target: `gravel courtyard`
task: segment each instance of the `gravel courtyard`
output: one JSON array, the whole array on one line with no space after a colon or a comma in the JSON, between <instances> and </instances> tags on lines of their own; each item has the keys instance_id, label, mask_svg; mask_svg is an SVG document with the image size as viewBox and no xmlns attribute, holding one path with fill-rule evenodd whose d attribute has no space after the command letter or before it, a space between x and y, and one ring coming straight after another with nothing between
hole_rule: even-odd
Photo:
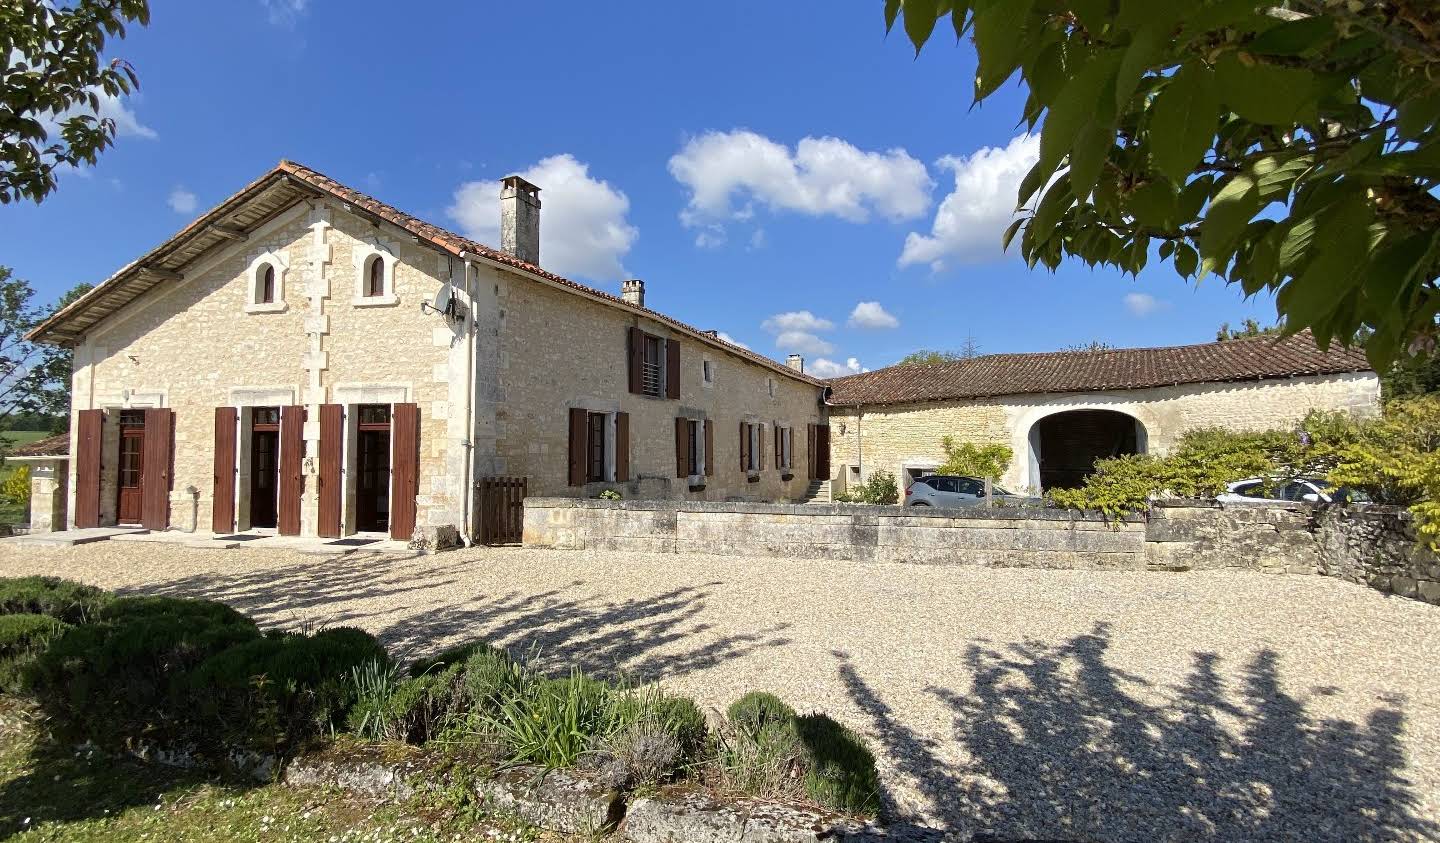
<instances>
[{"instance_id":1,"label":"gravel courtyard","mask_svg":"<svg viewBox=\"0 0 1440 843\"><path fill-rule=\"evenodd\" d=\"M623 668L720 708L748 689L772 690L799 707L824 710L868 735L880 757L891 816L1007 839L1440 840L1440 609L1323 578L1234 572L1148 574L824 563L718 557L475 549L427 557L371 554L329 558L241 550L211 551L148 543L109 542L69 549L24 549L0 544L0 576L47 572L116 588L220 599L273 625L355 625L371 630L396 652L416 656L478 636L559 666L574 660L597 672Z\"/></svg>"}]
</instances>

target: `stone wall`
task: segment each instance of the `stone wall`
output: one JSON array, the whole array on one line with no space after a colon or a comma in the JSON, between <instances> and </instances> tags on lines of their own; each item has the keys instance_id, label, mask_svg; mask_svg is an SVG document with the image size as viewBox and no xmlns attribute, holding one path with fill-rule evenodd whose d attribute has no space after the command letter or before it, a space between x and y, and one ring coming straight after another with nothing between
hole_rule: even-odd
<instances>
[{"instance_id":1,"label":"stone wall","mask_svg":"<svg viewBox=\"0 0 1440 843\"><path fill-rule=\"evenodd\" d=\"M1142 427L1146 451L1164 455L1186 430L1212 426L1256 430L1290 426L1314 409L1369 413L1378 410L1379 382L1373 372L1324 376L1312 376L1239 383L1195 384L1107 392L1009 396L999 398L874 407L834 407L831 411L832 473L843 482L851 482L879 468L903 478L907 468L932 469L945 460L939 440L948 434L961 441L1007 443L1015 455L1002 484L1013 490L1035 490L1039 483L1038 462L1029 433L1039 420L1054 413L1084 409L1114 410L1134 417Z\"/></svg>"},{"instance_id":2,"label":"stone wall","mask_svg":"<svg viewBox=\"0 0 1440 843\"><path fill-rule=\"evenodd\" d=\"M1237 568L1273 573L1329 575L1402 596L1440 604L1440 557L1418 545L1407 512L1385 507L1328 507L1300 504L1279 506L1186 501L1161 502L1146 516L1110 522L1095 514L1061 510L1002 508L941 509L845 505L801 505L680 501L609 501L566 498L530 498L525 501L524 545L541 548L707 554L898 563L1105 570L1166 571Z\"/></svg>"}]
</instances>

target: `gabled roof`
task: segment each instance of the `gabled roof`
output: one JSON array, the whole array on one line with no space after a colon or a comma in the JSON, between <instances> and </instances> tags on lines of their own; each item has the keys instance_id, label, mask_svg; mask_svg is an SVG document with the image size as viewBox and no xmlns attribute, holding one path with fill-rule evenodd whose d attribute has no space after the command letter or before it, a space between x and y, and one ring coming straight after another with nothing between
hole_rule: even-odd
<instances>
[{"instance_id":1,"label":"gabled roof","mask_svg":"<svg viewBox=\"0 0 1440 843\"><path fill-rule=\"evenodd\" d=\"M1285 338L1267 336L1182 346L1018 354L1001 354L932 365L899 365L830 380L829 402L836 405L895 404L1033 394L1138 389L1181 384L1242 381L1372 371L1361 349L1336 346L1322 351L1307 330Z\"/></svg>"},{"instance_id":2,"label":"gabled roof","mask_svg":"<svg viewBox=\"0 0 1440 843\"><path fill-rule=\"evenodd\" d=\"M93 326L158 285L181 280L186 267L200 257L246 237L251 230L302 200L325 197L345 204L359 214L397 226L427 244L455 257L485 260L513 270L518 274L660 322L698 341L743 358L805 383L820 385L822 381L649 308L634 306L621 298L551 273L498 249L481 244L413 216L298 163L283 159L277 166L87 293L42 323L28 335L33 341L72 346Z\"/></svg>"},{"instance_id":3,"label":"gabled roof","mask_svg":"<svg viewBox=\"0 0 1440 843\"><path fill-rule=\"evenodd\" d=\"M29 458L67 456L69 449L69 433L62 433L17 446L11 449L5 456L12 458Z\"/></svg>"}]
</instances>

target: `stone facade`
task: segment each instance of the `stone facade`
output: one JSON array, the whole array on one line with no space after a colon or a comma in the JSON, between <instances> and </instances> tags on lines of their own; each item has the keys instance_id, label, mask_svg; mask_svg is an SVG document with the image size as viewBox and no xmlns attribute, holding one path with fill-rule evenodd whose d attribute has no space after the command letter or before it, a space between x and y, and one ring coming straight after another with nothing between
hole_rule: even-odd
<instances>
[{"instance_id":1,"label":"stone facade","mask_svg":"<svg viewBox=\"0 0 1440 843\"><path fill-rule=\"evenodd\" d=\"M1032 431L1041 419L1063 411L1098 409L1118 411L1134 418L1141 428L1141 451L1164 455L1186 430L1207 427L1257 430L1291 426L1312 409L1374 413L1379 407L1379 379L1372 372L1242 382L1186 384L1156 388L1099 392L1029 395L905 405L830 408L832 477L843 485L863 479L876 469L891 471L903 484L907 469L932 470L945 460L940 438L949 434L959 441L1009 444L1015 457L1001 484L1012 491L1039 491L1039 466Z\"/></svg>"}]
</instances>

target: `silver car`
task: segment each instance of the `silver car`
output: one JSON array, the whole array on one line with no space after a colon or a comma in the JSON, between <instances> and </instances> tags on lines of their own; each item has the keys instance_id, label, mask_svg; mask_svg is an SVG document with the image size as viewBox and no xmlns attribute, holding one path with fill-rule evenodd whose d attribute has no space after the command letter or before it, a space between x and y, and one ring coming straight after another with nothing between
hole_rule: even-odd
<instances>
[{"instance_id":1,"label":"silver car","mask_svg":"<svg viewBox=\"0 0 1440 843\"><path fill-rule=\"evenodd\" d=\"M1328 503L1337 502L1368 502L1370 498L1365 493L1343 487L1338 489L1330 486L1323 480L1314 478L1301 478L1288 481L1266 480L1262 478L1250 478L1228 484L1226 492L1217 496L1217 500L1225 502L1272 503L1295 502Z\"/></svg>"},{"instance_id":2,"label":"silver car","mask_svg":"<svg viewBox=\"0 0 1440 843\"><path fill-rule=\"evenodd\" d=\"M985 480L972 477L944 475L931 475L916 479L905 492L905 506L912 506L951 507L949 508L979 506L985 503ZM1016 504L1026 499L1022 496L1015 495L996 485L991 484L992 501Z\"/></svg>"}]
</instances>

